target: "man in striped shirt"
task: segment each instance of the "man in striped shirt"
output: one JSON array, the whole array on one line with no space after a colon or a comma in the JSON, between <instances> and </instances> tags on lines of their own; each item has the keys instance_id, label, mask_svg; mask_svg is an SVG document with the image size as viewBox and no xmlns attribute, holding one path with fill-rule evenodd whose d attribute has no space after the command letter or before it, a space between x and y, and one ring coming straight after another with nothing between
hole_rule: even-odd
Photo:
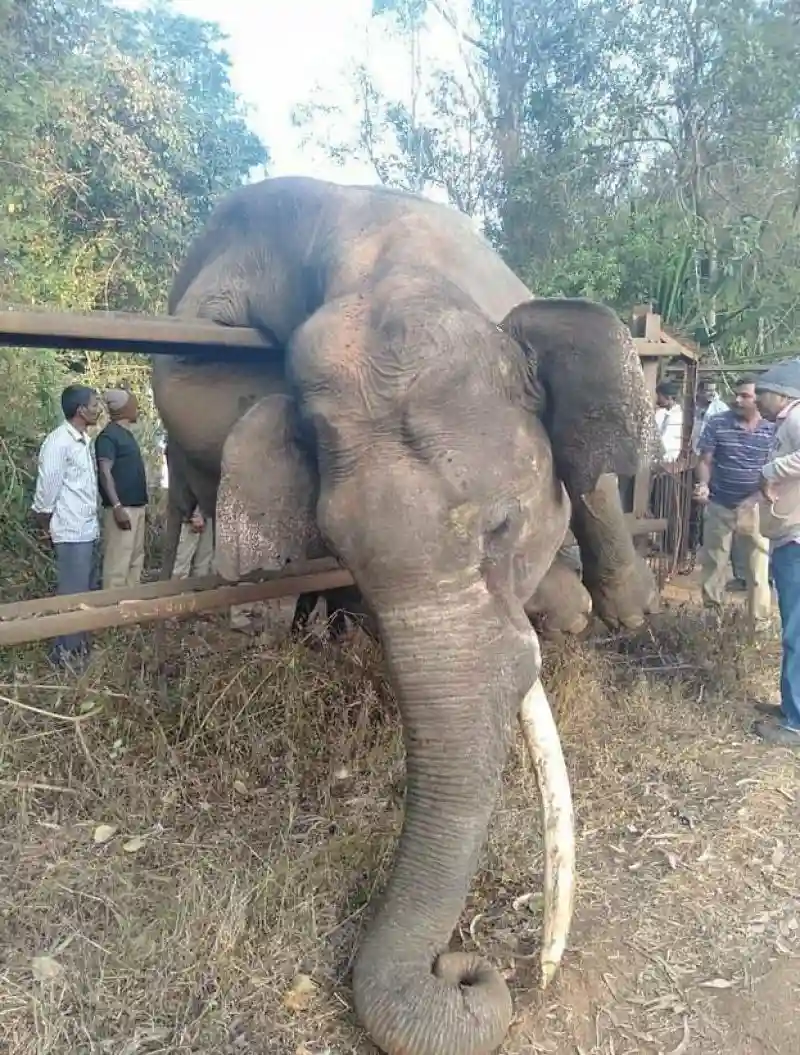
<instances>
[{"instance_id":1,"label":"man in striped shirt","mask_svg":"<svg viewBox=\"0 0 800 1055\"><path fill-rule=\"evenodd\" d=\"M36 487L32 508L37 521L50 537L56 555L58 595L87 592L97 586L97 543L99 538L98 489L95 460L87 430L97 422L100 406L97 395L90 387L71 385L62 391L61 404L65 421L47 435L40 449ZM65 635L56 639L50 658L59 665L74 664L88 653L88 639L85 633Z\"/></svg>"},{"instance_id":2,"label":"man in striped shirt","mask_svg":"<svg viewBox=\"0 0 800 1055\"><path fill-rule=\"evenodd\" d=\"M738 536L745 561L749 615L756 630L764 627L771 613L771 594L769 582L769 546L759 529L757 502L762 469L769 459L775 427L760 416L755 399L755 380L745 376L737 382L732 410L708 418L698 443L699 459L695 470L696 484L694 494L696 501L707 505L701 561L703 602L708 607L720 609L724 603L726 583L733 539Z\"/></svg>"}]
</instances>

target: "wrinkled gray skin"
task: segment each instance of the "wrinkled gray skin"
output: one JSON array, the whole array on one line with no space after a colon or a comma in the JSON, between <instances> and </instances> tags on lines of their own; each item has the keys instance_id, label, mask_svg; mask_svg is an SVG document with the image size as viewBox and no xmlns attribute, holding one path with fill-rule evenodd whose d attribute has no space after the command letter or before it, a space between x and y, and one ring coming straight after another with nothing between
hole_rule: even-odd
<instances>
[{"instance_id":1,"label":"wrinkled gray skin","mask_svg":"<svg viewBox=\"0 0 800 1055\"><path fill-rule=\"evenodd\" d=\"M353 975L356 1011L377 1045L392 1055L473 1055L494 1050L503 1041L511 1016L511 1000L500 974L477 958L447 951L486 837L519 704L539 674L540 654L524 607L532 611L571 520L580 549L588 595L571 571L575 594L612 624L641 622L650 596L624 522L612 473L631 473L656 446L651 406L629 334L612 313L590 302L531 300L531 294L461 215L449 208L385 189L341 187L308 179L283 178L248 186L223 201L190 249L171 294L170 312L259 328L281 350L257 365L191 363L154 356L153 389L177 465L208 514L215 509L219 567L227 578L333 552L349 568L379 629L404 725L407 765L406 815L391 878L358 953Z\"/></svg>"}]
</instances>

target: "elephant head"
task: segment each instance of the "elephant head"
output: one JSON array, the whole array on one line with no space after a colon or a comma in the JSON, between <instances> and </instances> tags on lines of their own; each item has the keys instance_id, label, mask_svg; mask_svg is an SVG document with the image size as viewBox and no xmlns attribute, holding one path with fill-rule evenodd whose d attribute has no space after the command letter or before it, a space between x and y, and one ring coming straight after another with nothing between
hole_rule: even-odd
<instances>
[{"instance_id":1,"label":"elephant head","mask_svg":"<svg viewBox=\"0 0 800 1055\"><path fill-rule=\"evenodd\" d=\"M594 596L609 619L632 611L619 568L629 562L626 525L598 499L603 479L647 455L651 423L623 329L607 310L584 302L526 302L498 325L495 305L519 303L525 289L459 215L419 199L369 188L338 188L308 180L275 180L241 190L219 208L177 279L171 310L260 327L285 345L286 387L282 396L260 400L233 426L225 442L216 514L218 570L232 579L258 565L276 567L325 547L348 566L377 624L403 721L407 777L404 822L392 873L358 953L352 976L356 1009L374 1041L390 1055L477 1055L497 1049L511 1021L511 999L501 975L481 958L447 949L486 838L517 716L536 769L543 805L545 853L545 932L542 953L543 985L556 971L570 928L574 883L574 837L569 784L558 735L541 683L540 645L523 608L545 576L569 527L571 496L575 531Z\"/></svg>"}]
</instances>

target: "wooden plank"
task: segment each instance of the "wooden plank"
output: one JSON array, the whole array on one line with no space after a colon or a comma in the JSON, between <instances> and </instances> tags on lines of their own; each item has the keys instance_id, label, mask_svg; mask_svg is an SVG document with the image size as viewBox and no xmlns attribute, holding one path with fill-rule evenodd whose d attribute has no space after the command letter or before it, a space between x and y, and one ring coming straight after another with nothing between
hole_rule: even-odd
<instances>
[{"instance_id":1,"label":"wooden plank","mask_svg":"<svg viewBox=\"0 0 800 1055\"><path fill-rule=\"evenodd\" d=\"M644 339L651 342L660 342L661 338L661 315L651 311L646 314L644 322Z\"/></svg>"},{"instance_id":2,"label":"wooden plank","mask_svg":"<svg viewBox=\"0 0 800 1055\"><path fill-rule=\"evenodd\" d=\"M657 342L649 340L644 337L632 337L633 343L640 357L656 357L660 358L673 357L678 357L694 361L697 357L692 350L672 339L667 337Z\"/></svg>"},{"instance_id":3,"label":"wooden plank","mask_svg":"<svg viewBox=\"0 0 800 1055\"><path fill-rule=\"evenodd\" d=\"M643 517L646 513L650 505L652 473L649 467L641 468L634 478L633 501L633 508L632 513L637 518Z\"/></svg>"},{"instance_id":4,"label":"wooden plank","mask_svg":"<svg viewBox=\"0 0 800 1055\"><path fill-rule=\"evenodd\" d=\"M225 326L207 320L179 318L167 315L151 316L131 313L94 311L84 313L7 310L0 310L0 344L16 347L39 347L140 353L145 354L219 354L220 348L252 358L267 350L274 352L277 346L270 343L257 329Z\"/></svg>"},{"instance_id":5,"label":"wooden plank","mask_svg":"<svg viewBox=\"0 0 800 1055\"><path fill-rule=\"evenodd\" d=\"M231 585L166 596L120 601L115 604L104 604L56 613L21 617L0 623L0 647L9 647L43 640L64 634L95 631L120 626L130 626L172 618L181 619L203 612L227 608L233 605L245 604L349 586L353 584L353 578L345 568L335 571L301 575L284 575L267 581Z\"/></svg>"},{"instance_id":6,"label":"wooden plank","mask_svg":"<svg viewBox=\"0 0 800 1055\"><path fill-rule=\"evenodd\" d=\"M654 533L662 533L666 531L668 526L668 520L663 518L636 517L628 521L629 530L634 537Z\"/></svg>"},{"instance_id":7,"label":"wooden plank","mask_svg":"<svg viewBox=\"0 0 800 1055\"><path fill-rule=\"evenodd\" d=\"M14 619L67 612L88 607L98 608L130 601L147 600L209 590L220 587L247 583L272 581L300 575L309 575L340 571L342 567L335 558L324 558L304 562L279 571L257 571L243 578L236 584L216 575L183 579L175 578L144 584L132 589L127 587L111 590L98 590L66 595L59 595L0 605L0 624Z\"/></svg>"},{"instance_id":8,"label":"wooden plank","mask_svg":"<svg viewBox=\"0 0 800 1055\"><path fill-rule=\"evenodd\" d=\"M715 364L699 365L697 369L699 373L706 375L711 374L735 374L739 375L756 374L764 372L774 365L777 365L777 361L773 363L751 363Z\"/></svg>"},{"instance_id":9,"label":"wooden plank","mask_svg":"<svg viewBox=\"0 0 800 1055\"><path fill-rule=\"evenodd\" d=\"M629 326L632 336L636 338L642 338L645 336L647 315L653 312L653 303L647 303L634 306L631 313L631 318Z\"/></svg>"}]
</instances>

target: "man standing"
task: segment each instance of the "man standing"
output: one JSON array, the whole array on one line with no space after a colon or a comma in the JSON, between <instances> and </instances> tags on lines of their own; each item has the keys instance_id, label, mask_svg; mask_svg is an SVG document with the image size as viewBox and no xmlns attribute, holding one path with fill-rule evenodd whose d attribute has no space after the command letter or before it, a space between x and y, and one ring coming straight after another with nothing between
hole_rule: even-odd
<instances>
[{"instance_id":1,"label":"man standing","mask_svg":"<svg viewBox=\"0 0 800 1055\"><path fill-rule=\"evenodd\" d=\"M105 391L104 396L111 421L99 434L95 443L100 493L104 510L104 526L103 588L110 589L136 586L140 583L144 560L146 509L148 498L145 466L138 443L131 430L139 415L135 396L124 388Z\"/></svg>"},{"instance_id":2,"label":"man standing","mask_svg":"<svg viewBox=\"0 0 800 1055\"><path fill-rule=\"evenodd\" d=\"M96 587L96 551L99 531L97 481L94 458L87 430L97 422L100 407L96 393L90 387L71 385L62 391L61 404L65 421L46 436L39 453L37 479L32 509L38 523L49 535L55 552L57 572L57 593L61 595L86 592ZM88 654L89 642L85 632L57 637L50 655L52 661L60 665L73 664Z\"/></svg>"},{"instance_id":3,"label":"man standing","mask_svg":"<svg viewBox=\"0 0 800 1055\"><path fill-rule=\"evenodd\" d=\"M664 449L664 465L671 465L678 461L681 454L683 435L683 410L678 400L679 390L673 382L661 382L656 389L656 407L655 416L656 426L661 436Z\"/></svg>"},{"instance_id":4,"label":"man standing","mask_svg":"<svg viewBox=\"0 0 800 1055\"><path fill-rule=\"evenodd\" d=\"M782 627L781 702L777 708L762 704L757 709L772 716L772 721L765 720L755 723L754 731L765 741L800 749L800 359L794 359L777 365L764 373L756 385L758 405L764 417L777 423L770 459L762 469L760 483L761 497L760 510L762 529L770 540L772 552L772 571L778 596Z\"/></svg>"},{"instance_id":5,"label":"man standing","mask_svg":"<svg viewBox=\"0 0 800 1055\"><path fill-rule=\"evenodd\" d=\"M754 379L746 377L736 383L733 408L708 420L698 443L699 459L695 470L696 484L693 497L700 503L707 504L701 560L703 572L702 587L704 605L720 610L723 605L733 538L736 534L741 541L747 582L748 612L754 629L762 629L768 620L772 608L769 581L769 546L759 529L758 505L753 497L758 491L762 468L768 460L775 427L762 417L756 404Z\"/></svg>"},{"instance_id":6,"label":"man standing","mask_svg":"<svg viewBox=\"0 0 800 1055\"><path fill-rule=\"evenodd\" d=\"M712 417L730 410L729 406L717 393L716 385L710 381L701 381L697 388L695 414L691 440L693 464L696 464L699 440L706 422ZM704 506L693 497L690 504L689 545L690 552L696 552L703 544L703 534ZM736 566L735 557L736 541L733 542L732 561Z\"/></svg>"},{"instance_id":7,"label":"man standing","mask_svg":"<svg viewBox=\"0 0 800 1055\"><path fill-rule=\"evenodd\" d=\"M206 520L197 505L188 520L182 524L173 571L173 578L201 577L213 574L214 545L213 540L213 522Z\"/></svg>"}]
</instances>

